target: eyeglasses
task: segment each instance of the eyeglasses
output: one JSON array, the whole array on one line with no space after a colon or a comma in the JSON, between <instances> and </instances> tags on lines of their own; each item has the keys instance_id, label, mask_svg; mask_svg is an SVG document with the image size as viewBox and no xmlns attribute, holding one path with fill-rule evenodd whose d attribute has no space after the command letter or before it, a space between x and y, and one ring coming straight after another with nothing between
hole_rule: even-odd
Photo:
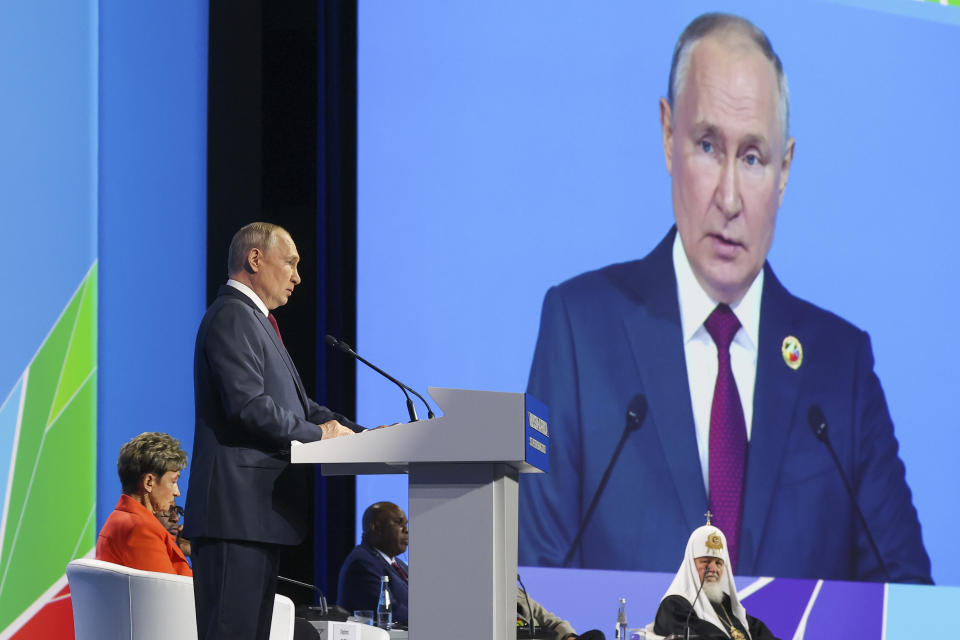
<instances>
[{"instance_id":1,"label":"eyeglasses","mask_svg":"<svg viewBox=\"0 0 960 640\"><path fill-rule=\"evenodd\" d=\"M175 513L178 519L184 515L184 510L181 506L174 504L166 511L160 511L156 512L156 516L163 518L171 518Z\"/></svg>"}]
</instances>

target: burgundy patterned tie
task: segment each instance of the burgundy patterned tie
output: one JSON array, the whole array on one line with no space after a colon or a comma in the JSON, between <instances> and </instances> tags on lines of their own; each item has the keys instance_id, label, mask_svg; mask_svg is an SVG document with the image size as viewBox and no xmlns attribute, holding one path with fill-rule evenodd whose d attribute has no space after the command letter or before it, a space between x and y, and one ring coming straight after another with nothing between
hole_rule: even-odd
<instances>
[{"instance_id":1,"label":"burgundy patterned tie","mask_svg":"<svg viewBox=\"0 0 960 640\"><path fill-rule=\"evenodd\" d=\"M405 571L404 571L395 559L391 565L406 583L408 581L408 577Z\"/></svg>"},{"instance_id":2,"label":"burgundy patterned tie","mask_svg":"<svg viewBox=\"0 0 960 640\"><path fill-rule=\"evenodd\" d=\"M279 329L277 321L275 317L272 313L268 313L268 319L280 340L282 345L284 344L283 341L282 336Z\"/></svg>"},{"instance_id":3,"label":"burgundy patterned tie","mask_svg":"<svg viewBox=\"0 0 960 640\"><path fill-rule=\"evenodd\" d=\"M703 324L718 348L718 370L712 404L709 437L709 510L715 514L714 525L723 531L727 540L732 570L736 570L742 511L742 501L747 445L745 417L731 366L729 347L740 326L738 319L727 304L719 304Z\"/></svg>"}]
</instances>

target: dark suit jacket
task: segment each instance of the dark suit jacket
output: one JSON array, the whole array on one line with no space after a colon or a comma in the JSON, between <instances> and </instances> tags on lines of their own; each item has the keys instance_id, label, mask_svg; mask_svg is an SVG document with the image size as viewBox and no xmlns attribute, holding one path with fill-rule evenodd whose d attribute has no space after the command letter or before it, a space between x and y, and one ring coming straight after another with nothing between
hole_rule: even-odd
<instances>
[{"instance_id":1,"label":"dark suit jacket","mask_svg":"<svg viewBox=\"0 0 960 640\"><path fill-rule=\"evenodd\" d=\"M635 394L646 394L649 410L643 426L629 438L572 563L576 566L610 569L676 571L691 531L703 524L707 498L698 457L672 259L673 229L648 257L583 274L547 292L527 391L549 406L550 455L548 475L524 474L521 480L520 563L528 565L560 565L624 428L627 406ZM930 582L930 568L882 389L873 369L873 358L868 335L836 316L788 294L767 263L762 296L752 430L747 463L738 574L813 578L883 580L830 455L807 426L807 410L813 402L821 406L829 423L830 436L894 580ZM804 358L798 371L787 367L780 352L784 337L793 335L802 343Z\"/></svg>"},{"instance_id":2,"label":"dark suit jacket","mask_svg":"<svg viewBox=\"0 0 960 640\"><path fill-rule=\"evenodd\" d=\"M315 441L322 436L317 424L334 419L359 431L352 422L309 399L294 364L266 317L246 295L224 284L202 320L196 339L194 367L196 424L183 535L188 538L197 537L240 540L280 544L298 544L306 534L305 503L311 470L308 466L289 464L290 440Z\"/></svg>"},{"instance_id":3,"label":"dark suit jacket","mask_svg":"<svg viewBox=\"0 0 960 640\"><path fill-rule=\"evenodd\" d=\"M351 612L358 610L367 610L376 611L379 598L380 580L383 575L389 576L390 592L392 601L394 622L404 624L408 623L408 581L400 576L394 568L388 564L372 545L362 543L354 548L346 559L339 573L337 604ZM409 570L407 565L398 559L398 563L409 576Z\"/></svg>"}]
</instances>

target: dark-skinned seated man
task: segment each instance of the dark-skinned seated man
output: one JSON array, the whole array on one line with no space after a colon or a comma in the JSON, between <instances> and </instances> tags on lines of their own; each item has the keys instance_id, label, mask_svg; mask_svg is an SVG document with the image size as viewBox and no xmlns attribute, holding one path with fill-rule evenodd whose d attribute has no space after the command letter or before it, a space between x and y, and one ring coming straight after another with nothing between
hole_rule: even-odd
<instances>
[{"instance_id":1,"label":"dark-skinned seated man","mask_svg":"<svg viewBox=\"0 0 960 640\"><path fill-rule=\"evenodd\" d=\"M362 518L362 541L347 557L339 573L338 586L338 604L349 611L362 610L375 610L378 602L381 576L388 576L395 624L406 625L408 621L408 566L396 557L405 551L409 542L408 521L402 509L390 502L379 502L367 507ZM546 610L532 598L528 598L524 593L518 590L518 625L528 625L532 619L544 634L537 637L561 640L588 636L578 636L569 623ZM594 634L590 638L603 638L599 631Z\"/></svg>"},{"instance_id":2,"label":"dark-skinned seated man","mask_svg":"<svg viewBox=\"0 0 960 640\"><path fill-rule=\"evenodd\" d=\"M367 507L362 518L362 541L349 554L340 570L338 581L338 604L350 612L357 610L375 610L378 603L381 579L385 574L389 579L394 624L406 625L408 620L408 566L396 557L405 551L408 545L409 535L405 513L396 505L389 502L379 502Z\"/></svg>"},{"instance_id":3,"label":"dark-skinned seated man","mask_svg":"<svg viewBox=\"0 0 960 640\"><path fill-rule=\"evenodd\" d=\"M778 640L763 622L748 615L739 600L730 566L726 539L722 531L708 522L708 524L696 529L689 538L682 563L673 581L661 601L655 618L654 632L664 636L684 634L688 616L691 637L742 640ZM697 594L702 582L702 591Z\"/></svg>"}]
</instances>

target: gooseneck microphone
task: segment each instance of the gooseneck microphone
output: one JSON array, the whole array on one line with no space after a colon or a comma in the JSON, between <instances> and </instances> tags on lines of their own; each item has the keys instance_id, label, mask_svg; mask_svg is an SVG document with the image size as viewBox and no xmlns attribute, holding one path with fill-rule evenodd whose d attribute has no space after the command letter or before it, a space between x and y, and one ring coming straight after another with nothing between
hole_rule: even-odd
<instances>
[{"instance_id":1,"label":"gooseneck microphone","mask_svg":"<svg viewBox=\"0 0 960 640\"><path fill-rule=\"evenodd\" d=\"M329 346L350 356L361 362L398 386L404 394L406 399L406 404L410 421L417 421L418 419L413 403L408 391L414 394L423 402L427 409L430 420L435 417L430 406L424 398L413 389L398 380L378 367L359 355L345 342L327 334L324 339Z\"/></svg>"},{"instance_id":2,"label":"gooseneck microphone","mask_svg":"<svg viewBox=\"0 0 960 640\"><path fill-rule=\"evenodd\" d=\"M312 584L304 582L278 575L277 580L314 591L317 595L318 606L314 607L309 607L321 616L327 616L329 612L327 601L323 593L319 588Z\"/></svg>"},{"instance_id":3,"label":"gooseneck microphone","mask_svg":"<svg viewBox=\"0 0 960 640\"><path fill-rule=\"evenodd\" d=\"M628 405L624 430L603 475L576 535L564 558L562 566L567 567L581 539L606 486L613 469L627 439L631 432L638 430L646 418L648 407L646 396L642 394L636 394Z\"/></svg>"},{"instance_id":4,"label":"gooseneck microphone","mask_svg":"<svg viewBox=\"0 0 960 640\"><path fill-rule=\"evenodd\" d=\"M689 625L690 619L697 601L704 585L707 573L705 569L703 576L700 581L700 584L696 593L694 600L686 617L684 627L684 636L685 640L689 640L689 631L690 633Z\"/></svg>"},{"instance_id":5,"label":"gooseneck microphone","mask_svg":"<svg viewBox=\"0 0 960 640\"><path fill-rule=\"evenodd\" d=\"M813 404L809 407L807 416L809 425L815 437L825 444L836 467L841 477L872 550L883 572L886 582L891 582L890 575L872 535L849 480L845 473L829 438L827 421L821 408L817 404Z\"/></svg>"}]
</instances>

